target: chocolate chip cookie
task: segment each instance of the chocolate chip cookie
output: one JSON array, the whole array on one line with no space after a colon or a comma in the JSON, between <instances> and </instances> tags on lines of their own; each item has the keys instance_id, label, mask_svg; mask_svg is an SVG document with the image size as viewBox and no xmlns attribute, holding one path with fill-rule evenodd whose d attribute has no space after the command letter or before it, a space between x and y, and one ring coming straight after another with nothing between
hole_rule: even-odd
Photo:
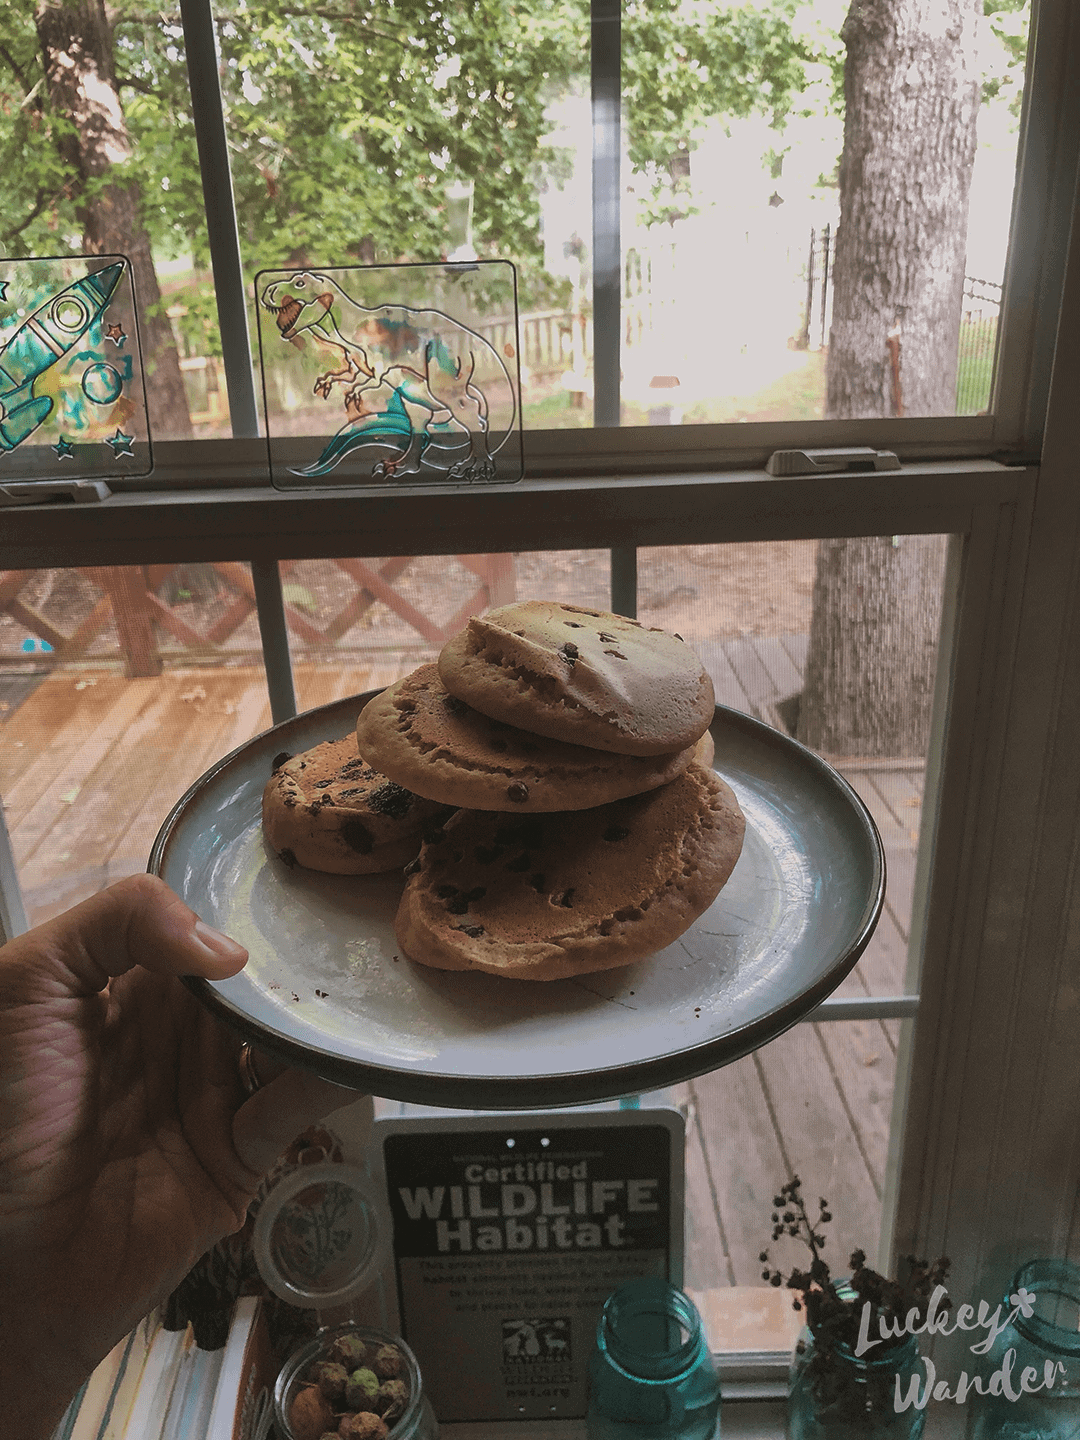
<instances>
[{"instance_id":1,"label":"chocolate chip cookie","mask_svg":"<svg viewBox=\"0 0 1080 1440\"><path fill-rule=\"evenodd\" d=\"M675 753L653 756L634 756L587 748L525 731L481 713L444 689L435 664L425 665L367 703L356 725L359 750L384 774L419 795L454 806L495 811L531 813L585 809L666 784L684 771L694 757L694 743Z\"/></svg>"},{"instance_id":2,"label":"chocolate chip cookie","mask_svg":"<svg viewBox=\"0 0 1080 1440\"><path fill-rule=\"evenodd\" d=\"M470 620L464 629L444 646L438 661L440 677L447 691L485 715L549 738L632 756L652 756L677 752L696 742L712 720L715 702L712 681L697 655L679 636L618 615L548 601L526 601L502 607Z\"/></svg>"},{"instance_id":3,"label":"chocolate chip cookie","mask_svg":"<svg viewBox=\"0 0 1080 1440\"><path fill-rule=\"evenodd\" d=\"M671 783L650 792L584 811L530 816L459 810L446 824L441 835L424 845L403 894L395 925L398 941L411 960L441 969L475 969L515 979L554 980L620 966L648 957L675 941L711 905L734 869L742 847L745 821L733 792L717 774L694 763Z\"/></svg>"},{"instance_id":4,"label":"chocolate chip cookie","mask_svg":"<svg viewBox=\"0 0 1080 1440\"><path fill-rule=\"evenodd\" d=\"M434 831L450 811L442 805L421 798L381 774L360 757L354 735L319 745L294 757L283 753L275 758L272 774L264 790L262 808L264 836L282 862L332 874L370 874L399 868L417 855L425 830Z\"/></svg>"}]
</instances>

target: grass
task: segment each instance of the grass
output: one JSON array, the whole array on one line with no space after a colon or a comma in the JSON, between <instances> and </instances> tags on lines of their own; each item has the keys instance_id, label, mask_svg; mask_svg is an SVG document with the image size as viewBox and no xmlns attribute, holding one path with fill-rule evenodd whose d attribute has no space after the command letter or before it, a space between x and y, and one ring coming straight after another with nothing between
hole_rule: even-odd
<instances>
[{"instance_id":1,"label":"grass","mask_svg":"<svg viewBox=\"0 0 1080 1440\"><path fill-rule=\"evenodd\" d=\"M997 320L993 318L980 319L965 319L961 324L958 356L956 412L959 416L985 413L989 407L993 377Z\"/></svg>"},{"instance_id":2,"label":"grass","mask_svg":"<svg viewBox=\"0 0 1080 1440\"><path fill-rule=\"evenodd\" d=\"M825 391L825 352L807 352L803 363L781 375L757 391L735 396L718 396L687 408L682 419L685 424L727 423L778 420L818 420L823 416ZM523 407L523 423L526 428L589 428L592 424L592 407L588 400L579 409L573 406L571 394L563 389L534 400L526 398ZM624 401L622 407L622 423L628 426L649 425L649 410L647 406ZM670 398L675 392L658 391L658 404Z\"/></svg>"}]
</instances>

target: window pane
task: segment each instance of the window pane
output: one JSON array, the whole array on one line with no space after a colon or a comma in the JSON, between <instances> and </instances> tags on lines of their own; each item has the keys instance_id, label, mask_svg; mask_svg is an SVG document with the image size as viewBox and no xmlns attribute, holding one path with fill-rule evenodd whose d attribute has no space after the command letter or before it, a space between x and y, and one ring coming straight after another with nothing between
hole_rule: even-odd
<instances>
[{"instance_id":1,"label":"window pane","mask_svg":"<svg viewBox=\"0 0 1080 1440\"><path fill-rule=\"evenodd\" d=\"M514 8L492 3L446 9L428 3L378 4L361 12L287 6L280 0L219 0L215 7L241 244L248 282L260 269L488 258L512 260L517 268L526 424L589 423L584 391L589 341L587 275L581 260L590 234L590 169L576 166L580 147L589 145L587 10L575 0L533 0ZM493 341L513 318L512 297L505 295L480 328ZM378 376L392 360L368 346L370 362ZM578 390L566 389L571 371L580 378Z\"/></svg>"},{"instance_id":2,"label":"window pane","mask_svg":"<svg viewBox=\"0 0 1080 1440\"><path fill-rule=\"evenodd\" d=\"M625 189L622 222L624 293L622 423L647 424L973 414L988 410L1012 196L1028 11L1018 0L971 1L953 0L931 12L914 4L781 0L749 6L673 0L660 6L627 4L624 23Z\"/></svg>"},{"instance_id":3,"label":"window pane","mask_svg":"<svg viewBox=\"0 0 1080 1440\"><path fill-rule=\"evenodd\" d=\"M228 410L218 363L220 345L208 261L206 226L179 15L130 16L123 5L110 25L94 23L92 9L17 0L3 8L3 104L0 108L0 242L9 257L120 253L131 258L143 350L150 382L147 387L152 436L160 440L223 432Z\"/></svg>"},{"instance_id":4,"label":"window pane","mask_svg":"<svg viewBox=\"0 0 1080 1440\"><path fill-rule=\"evenodd\" d=\"M949 1L941 34L916 28L916 5L864 4L844 31L845 0L627 2L622 23L622 423L631 424L983 413L988 407L1007 238L1028 19L1026 0ZM446 12L423 1L341 12L284 6L281 0L220 0L215 13L237 214L248 283L260 268L483 256L510 259L519 267L524 421L531 429L592 424L592 144L587 8L583 0L536 0L510 9L492 3ZM152 432L157 439L228 434L228 409L182 31L177 15L119 11L116 25L84 32L71 7L18 0L4 17L10 103L0 109L0 237L11 255L118 251L132 256L151 371Z\"/></svg>"},{"instance_id":5,"label":"window pane","mask_svg":"<svg viewBox=\"0 0 1080 1440\"><path fill-rule=\"evenodd\" d=\"M886 853L886 905L870 943L835 995L850 998L899 995L918 987L907 980L915 869L944 582L946 536L889 536L639 550L639 617L643 622L676 631L695 647L713 676L718 702L762 720L825 755L853 786L874 816ZM722 1348L755 1348L771 1326L777 1348L787 1347L792 1314L762 1287L760 1252L769 1248L772 1267L805 1267L810 1253L789 1238L771 1245L772 1197L796 1173L815 1211L821 1196L831 1203L826 1258L836 1274L847 1273L850 1250L861 1247L874 1262L879 1241L901 1023L891 1018L804 1023L737 1063L674 1090L688 1117L687 1284L711 1318L714 1342Z\"/></svg>"},{"instance_id":6,"label":"window pane","mask_svg":"<svg viewBox=\"0 0 1080 1440\"><path fill-rule=\"evenodd\" d=\"M0 790L31 924L47 918L124 875L143 871L160 824L187 787L226 753L272 724L249 566L240 562L0 573ZM436 657L446 634L456 631L468 615L516 597L541 594L594 606L606 604L610 581L607 551L507 556L410 557L283 563L282 577L298 707L303 710L389 684Z\"/></svg>"},{"instance_id":7,"label":"window pane","mask_svg":"<svg viewBox=\"0 0 1080 1440\"><path fill-rule=\"evenodd\" d=\"M41 922L123 876L143 872L158 829L177 799L213 762L271 723L258 636L251 634L251 586L246 564L215 566L111 567L4 573L0 583L0 789L30 923ZM301 673L297 685L307 705L331 698L324 677Z\"/></svg>"}]
</instances>

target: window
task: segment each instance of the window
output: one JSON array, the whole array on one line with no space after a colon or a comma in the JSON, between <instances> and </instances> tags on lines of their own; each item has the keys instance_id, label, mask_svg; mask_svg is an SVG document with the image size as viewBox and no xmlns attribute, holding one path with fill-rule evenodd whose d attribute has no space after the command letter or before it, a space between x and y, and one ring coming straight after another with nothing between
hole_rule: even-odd
<instances>
[{"instance_id":1,"label":"window","mask_svg":"<svg viewBox=\"0 0 1080 1440\"><path fill-rule=\"evenodd\" d=\"M0 556L6 570L253 563L252 592L262 601L262 639L273 686L283 673L275 562L398 556L608 552L614 608L649 610L646 564L663 573L662 547L825 543L836 540L955 536L942 561L931 635L941 635L911 893L910 950L921 999L915 1023L908 1003L880 1019L898 1029L898 1115L882 1186L884 1244L952 1254L958 1289L992 1294L1018 1245L1063 1252L1071 1242L1077 1164L1071 1149L1076 1096L1067 1005L1075 977L1074 822L1080 785L1072 756L1076 706L1069 648L1079 606L1071 560L1078 522L1069 449L1070 398L1080 377L1075 341L1080 273L1066 262L1079 137L1068 103L1080 63L1080 28L1063 0L1038 5L1029 55L1011 243L995 340L997 360L990 414L888 413L879 419L684 414L676 425L674 386L645 386L661 403L629 411L614 392L616 339L635 312L622 287L645 282L647 257L607 225L606 266L593 305L593 339L569 337L570 372L592 344L598 425L528 431L529 478L515 490L397 491L374 497L269 494L256 429L240 278L259 261L258 247L198 237L204 214L192 152L172 177L200 264L212 254L219 302L230 304L219 335L236 439L213 439L223 411L199 390L202 437L161 444L148 495L132 488L76 515L59 505L4 512ZM220 38L228 66L227 103L265 119L275 84L303 87L318 56L309 36L282 35L287 82L239 24ZM614 173L613 57L648 68L636 11L623 13L621 45L612 43L619 14L596 1L591 18L599 172ZM782 446L860 444L896 449L905 465L899 474L772 479L760 472L766 454ZM174 18L121 51L136 96L160 73L180 95L184 48L209 41L206 14L181 32ZM34 195L7 190L1 207L9 249L34 235L23 215L70 216L44 173ZM476 244L482 229L476 177L450 176L460 245ZM194 337L185 359L211 359L216 316L193 295L182 320ZM583 13L540 8L536 44L565 48L565 27L584 38ZM295 183L317 187L336 223L346 225L332 171L301 167ZM983 357L990 302L972 286L967 354ZM233 217L223 170L206 149L202 167L218 220ZM687 154L677 143L655 175L680 204ZM148 123L132 153L139 174L161 176ZM196 97L201 141L213 144L214 95ZM311 134L319 139L330 99L311 84ZM25 10L2 22L22 28L18 56L33 48ZM1021 12L1000 8L993 23L1004 33ZM240 224L250 168L235 183ZM584 102L584 68L564 80ZM311 576L281 577L318 598ZM270 164L261 182L269 205L277 178ZM671 592L688 583L683 563L670 573ZM812 333L821 320L819 289L808 313ZM826 253L815 238L815 285ZM8 187L28 179L7 164ZM274 709L289 704L279 684ZM641 116L628 110L627 136ZM566 124L580 142L580 118ZM203 49L196 74L209 74Z\"/></svg>"}]
</instances>

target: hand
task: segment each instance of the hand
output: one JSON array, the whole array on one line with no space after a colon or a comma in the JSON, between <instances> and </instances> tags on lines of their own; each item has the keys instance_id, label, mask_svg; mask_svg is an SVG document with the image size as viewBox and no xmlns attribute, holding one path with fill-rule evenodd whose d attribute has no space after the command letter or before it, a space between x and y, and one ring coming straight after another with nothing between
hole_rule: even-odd
<instances>
[{"instance_id":1,"label":"hand","mask_svg":"<svg viewBox=\"0 0 1080 1440\"><path fill-rule=\"evenodd\" d=\"M0 1440L47 1440L83 1380L118 1341L173 1288L211 1244L241 1226L260 1180L291 1141L311 1123L356 1098L353 1092L260 1058L261 1089L245 1100L237 1068L240 1040L212 1017L177 977L187 974L218 980L242 970L248 952L202 922L161 880L139 875L124 881L0 948L0 1383Z\"/></svg>"}]
</instances>

